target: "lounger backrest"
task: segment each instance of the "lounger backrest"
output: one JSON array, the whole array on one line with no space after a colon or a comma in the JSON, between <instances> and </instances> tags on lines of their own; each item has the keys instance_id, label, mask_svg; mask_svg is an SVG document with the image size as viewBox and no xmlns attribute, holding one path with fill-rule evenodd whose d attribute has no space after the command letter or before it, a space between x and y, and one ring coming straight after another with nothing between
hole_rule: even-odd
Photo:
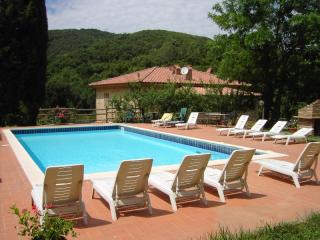
<instances>
[{"instance_id":1,"label":"lounger backrest","mask_svg":"<svg viewBox=\"0 0 320 240\"><path fill-rule=\"evenodd\" d=\"M167 121L171 120L172 116L172 113L164 113L160 120L163 121Z\"/></svg>"},{"instance_id":2,"label":"lounger backrest","mask_svg":"<svg viewBox=\"0 0 320 240\"><path fill-rule=\"evenodd\" d=\"M191 112L189 117L187 123L192 124L196 124L199 113L197 112Z\"/></svg>"},{"instance_id":3,"label":"lounger backrest","mask_svg":"<svg viewBox=\"0 0 320 240\"><path fill-rule=\"evenodd\" d=\"M74 203L74 202L81 201L82 195L81 195L83 179L84 171L84 165L71 165L69 166L65 166L49 167L46 169L44 181L43 200L44 208Z\"/></svg>"},{"instance_id":4,"label":"lounger backrest","mask_svg":"<svg viewBox=\"0 0 320 240\"><path fill-rule=\"evenodd\" d=\"M237 150L233 151L229 159L222 170L219 182L222 184L224 182L230 182L238 180L242 178L243 176L247 171L250 162L255 152L255 149L251 149L247 150Z\"/></svg>"},{"instance_id":5,"label":"lounger backrest","mask_svg":"<svg viewBox=\"0 0 320 240\"><path fill-rule=\"evenodd\" d=\"M197 154L195 155L191 155L185 156L175 176L175 178L172 187L172 191L177 192L179 192L179 190L183 190L192 187L194 187L200 184L203 184L204 172L209 160L211 156L211 154Z\"/></svg>"},{"instance_id":6,"label":"lounger backrest","mask_svg":"<svg viewBox=\"0 0 320 240\"><path fill-rule=\"evenodd\" d=\"M302 171L310 169L312 165L318 158L320 151L320 142L311 142L313 143L308 143L303 151L300 155L295 165L294 170L295 171Z\"/></svg>"},{"instance_id":7,"label":"lounger backrest","mask_svg":"<svg viewBox=\"0 0 320 240\"><path fill-rule=\"evenodd\" d=\"M179 118L180 120L184 119L187 112L187 108L182 108L180 109Z\"/></svg>"},{"instance_id":8,"label":"lounger backrest","mask_svg":"<svg viewBox=\"0 0 320 240\"><path fill-rule=\"evenodd\" d=\"M248 115L241 115L237 122L235 126L236 129L242 129L244 128L249 117Z\"/></svg>"},{"instance_id":9,"label":"lounger backrest","mask_svg":"<svg viewBox=\"0 0 320 240\"><path fill-rule=\"evenodd\" d=\"M152 159L143 159L139 160L127 160L122 162L120 166L118 171L113 189L113 196L112 194L113 199L117 199L122 197L133 196L142 193L148 189L148 180L150 173L152 165Z\"/></svg>"},{"instance_id":10,"label":"lounger backrest","mask_svg":"<svg viewBox=\"0 0 320 240\"><path fill-rule=\"evenodd\" d=\"M287 121L278 121L269 131L270 133L279 134L285 126L287 123Z\"/></svg>"},{"instance_id":11,"label":"lounger backrest","mask_svg":"<svg viewBox=\"0 0 320 240\"><path fill-rule=\"evenodd\" d=\"M302 128L300 129L291 135L296 136L306 136L312 132L313 130L313 128Z\"/></svg>"},{"instance_id":12,"label":"lounger backrest","mask_svg":"<svg viewBox=\"0 0 320 240\"><path fill-rule=\"evenodd\" d=\"M171 113L165 113L161 119L163 121L171 121L173 116L173 114Z\"/></svg>"},{"instance_id":13,"label":"lounger backrest","mask_svg":"<svg viewBox=\"0 0 320 240\"><path fill-rule=\"evenodd\" d=\"M268 120L263 119L259 119L252 127L251 130L255 131L259 131L263 128L267 121Z\"/></svg>"}]
</instances>

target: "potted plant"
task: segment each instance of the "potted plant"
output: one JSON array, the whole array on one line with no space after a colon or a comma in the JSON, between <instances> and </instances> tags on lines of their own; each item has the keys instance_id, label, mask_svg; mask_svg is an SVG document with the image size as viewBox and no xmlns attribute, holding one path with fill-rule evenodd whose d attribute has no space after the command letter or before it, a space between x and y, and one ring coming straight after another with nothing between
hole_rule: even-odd
<instances>
[{"instance_id":1,"label":"potted plant","mask_svg":"<svg viewBox=\"0 0 320 240\"><path fill-rule=\"evenodd\" d=\"M11 208L11 212L18 217L20 227L18 229L17 226L18 235L23 237L27 237L32 240L64 240L69 234L73 237L77 236L76 232L73 230L74 224L72 221L66 220L59 217L55 217L46 215L44 216L42 224L40 224L39 217L37 214L31 214L28 210L24 210L20 211L14 204Z\"/></svg>"},{"instance_id":2,"label":"potted plant","mask_svg":"<svg viewBox=\"0 0 320 240\"><path fill-rule=\"evenodd\" d=\"M291 119L288 124L287 129L290 133L293 133L297 131L297 119Z\"/></svg>"}]
</instances>

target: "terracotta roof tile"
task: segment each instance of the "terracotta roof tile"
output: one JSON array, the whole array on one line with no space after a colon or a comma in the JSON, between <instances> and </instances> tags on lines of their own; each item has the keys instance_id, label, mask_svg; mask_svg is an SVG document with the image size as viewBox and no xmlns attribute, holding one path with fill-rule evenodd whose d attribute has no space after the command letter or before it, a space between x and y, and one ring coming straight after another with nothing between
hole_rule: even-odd
<instances>
[{"instance_id":1,"label":"terracotta roof tile","mask_svg":"<svg viewBox=\"0 0 320 240\"><path fill-rule=\"evenodd\" d=\"M230 85L234 85L236 86L241 84L236 81L230 82L220 79L213 74L206 72L199 71L194 69L190 69L192 78L188 81L186 75L177 74L174 67L154 67L139 71L111 78L104 80L98 81L90 84L90 86L95 87L110 85L126 84L140 81L146 83L164 83L171 82L184 84L185 83L190 83L197 86L202 85L217 84Z\"/></svg>"}]
</instances>

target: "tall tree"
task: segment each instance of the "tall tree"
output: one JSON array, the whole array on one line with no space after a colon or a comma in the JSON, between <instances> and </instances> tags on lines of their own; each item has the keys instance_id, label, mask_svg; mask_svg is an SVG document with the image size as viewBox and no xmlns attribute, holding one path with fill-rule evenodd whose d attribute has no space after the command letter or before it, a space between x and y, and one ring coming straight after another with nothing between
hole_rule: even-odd
<instances>
[{"instance_id":1,"label":"tall tree","mask_svg":"<svg viewBox=\"0 0 320 240\"><path fill-rule=\"evenodd\" d=\"M9 124L34 124L39 107L44 99L44 95L46 78L46 56L48 37L48 31L45 0L1 0L0 3L0 72L0 125Z\"/></svg>"},{"instance_id":2,"label":"tall tree","mask_svg":"<svg viewBox=\"0 0 320 240\"><path fill-rule=\"evenodd\" d=\"M265 116L274 120L280 117L290 117L295 111L298 102L308 102L320 97L320 0L315 0L226 0L214 5L209 16L225 33L215 37L209 45L208 58L215 67L219 77L251 82L254 87L262 92L265 105Z\"/></svg>"}]
</instances>

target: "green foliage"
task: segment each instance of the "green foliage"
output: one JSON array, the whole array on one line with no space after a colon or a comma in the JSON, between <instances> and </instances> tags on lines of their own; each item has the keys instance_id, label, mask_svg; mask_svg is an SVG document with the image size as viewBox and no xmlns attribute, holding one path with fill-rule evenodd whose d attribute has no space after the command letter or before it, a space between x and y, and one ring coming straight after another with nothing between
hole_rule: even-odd
<instances>
[{"instance_id":1,"label":"green foliage","mask_svg":"<svg viewBox=\"0 0 320 240\"><path fill-rule=\"evenodd\" d=\"M150 112L156 112L161 114L165 112L179 112L182 107L187 107L189 112L195 111L200 112L233 112L236 110L239 112L244 112L254 108L255 101L253 96L245 96L241 94L225 95L221 94L222 86L220 87L215 85L207 87L205 95L201 95L195 92L191 85L182 87L176 84L154 85L146 86L140 83L130 84L128 94L121 96L117 96L112 99L111 104L117 110L119 115L117 121L123 121L122 115L129 111L135 111L135 109L139 109L143 119L147 119L147 114Z\"/></svg>"},{"instance_id":2,"label":"green foliage","mask_svg":"<svg viewBox=\"0 0 320 240\"><path fill-rule=\"evenodd\" d=\"M216 233L209 235L208 239L213 240L270 240L275 239L298 240L315 240L320 238L320 213L313 213L305 219L299 221L291 222L284 222L276 225L272 225L268 224L263 227L253 231L247 231L241 230L237 232L233 233L228 229L222 228Z\"/></svg>"},{"instance_id":3,"label":"green foliage","mask_svg":"<svg viewBox=\"0 0 320 240\"><path fill-rule=\"evenodd\" d=\"M28 0L24 1L14 0L4 0L0 2L0 30L1 34L0 43L0 74L1 78L0 85L0 125L24 124L34 124L39 107L44 99L44 94L46 78L46 68L47 32L47 23L45 1Z\"/></svg>"},{"instance_id":4,"label":"green foliage","mask_svg":"<svg viewBox=\"0 0 320 240\"><path fill-rule=\"evenodd\" d=\"M253 0L225 0L220 3L214 5L209 16L225 33L214 38L208 45L208 61L216 67L216 71L221 78L228 79L233 79L250 82L258 92L262 92L265 105L265 116L275 120L281 117L289 118L297 112L297 102L310 102L319 97L320 87L320 5L318 0L310 0L306 1L294 0L281 1L277 0L265 0L261 1Z\"/></svg>"},{"instance_id":5,"label":"green foliage","mask_svg":"<svg viewBox=\"0 0 320 240\"><path fill-rule=\"evenodd\" d=\"M194 67L203 68L207 49L206 45L208 40L207 38L194 36L186 34L159 30L150 30L129 34L115 34L94 30L86 30L55 30L49 31L48 66L48 81L46 87L46 101L45 106L52 107L57 105L69 107L77 107L86 108L95 106L95 95L94 90L89 88L88 84L92 82L151 67L174 64L192 64Z\"/></svg>"},{"instance_id":6,"label":"green foliage","mask_svg":"<svg viewBox=\"0 0 320 240\"><path fill-rule=\"evenodd\" d=\"M74 225L73 222L57 217L50 217L47 215L44 216L42 225L40 225L39 219L38 215L32 215L29 211L25 210L21 211L14 205L10 208L12 213L18 217L20 227L18 233L19 236L25 236L29 237L34 240L58 240L65 239L70 233L74 237L78 236L73 229Z\"/></svg>"},{"instance_id":7,"label":"green foliage","mask_svg":"<svg viewBox=\"0 0 320 240\"><path fill-rule=\"evenodd\" d=\"M308 142L320 142L320 136L311 135L309 136L308 136L307 140L308 138Z\"/></svg>"}]
</instances>

